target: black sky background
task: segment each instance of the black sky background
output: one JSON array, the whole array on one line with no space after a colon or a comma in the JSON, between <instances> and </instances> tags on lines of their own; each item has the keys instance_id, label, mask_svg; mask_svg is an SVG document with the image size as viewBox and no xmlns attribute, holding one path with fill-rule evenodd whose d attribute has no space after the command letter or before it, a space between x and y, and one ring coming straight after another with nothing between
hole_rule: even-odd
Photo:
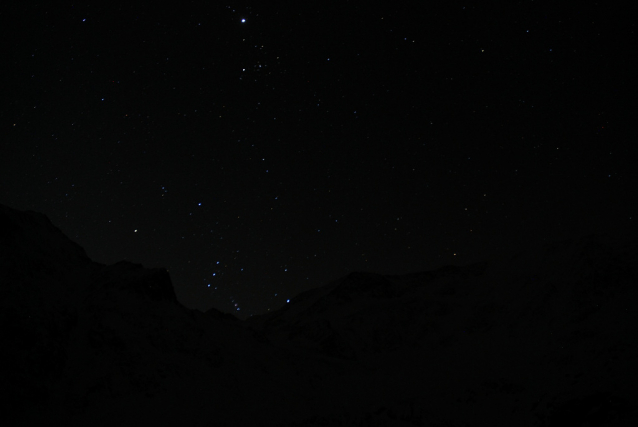
<instances>
[{"instance_id":1,"label":"black sky background","mask_svg":"<svg viewBox=\"0 0 638 427\"><path fill-rule=\"evenodd\" d=\"M635 100L635 26L628 11L601 5L565 9L525 0L496 8L452 2L433 9L414 9L349 2L258 8L237 4L201 7L184 2L172 7L105 6L83 3L59 7L22 3L2 8L4 50L0 146L0 204L43 212L96 261L109 264L123 259L169 270L180 302L201 311L213 307L243 318L280 307L297 294L357 270L397 274L478 261L543 242L613 230L636 233Z\"/></svg>"}]
</instances>

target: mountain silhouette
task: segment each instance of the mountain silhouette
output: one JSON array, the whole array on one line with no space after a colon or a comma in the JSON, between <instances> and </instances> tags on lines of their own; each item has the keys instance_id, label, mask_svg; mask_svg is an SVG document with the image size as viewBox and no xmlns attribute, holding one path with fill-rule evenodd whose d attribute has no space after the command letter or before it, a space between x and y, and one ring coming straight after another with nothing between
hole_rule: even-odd
<instances>
[{"instance_id":1,"label":"mountain silhouette","mask_svg":"<svg viewBox=\"0 0 638 427\"><path fill-rule=\"evenodd\" d=\"M551 243L479 263L401 275L355 272L318 288L301 293L280 309L242 321L212 308L205 313L183 307L177 299L168 272L124 261L108 266L93 261L42 214L0 206L0 289L5 361L1 376L10 425L58 422L92 425L175 424L203 425L326 426L561 425L638 425L636 374L638 323L638 239L600 234Z\"/></svg>"}]
</instances>

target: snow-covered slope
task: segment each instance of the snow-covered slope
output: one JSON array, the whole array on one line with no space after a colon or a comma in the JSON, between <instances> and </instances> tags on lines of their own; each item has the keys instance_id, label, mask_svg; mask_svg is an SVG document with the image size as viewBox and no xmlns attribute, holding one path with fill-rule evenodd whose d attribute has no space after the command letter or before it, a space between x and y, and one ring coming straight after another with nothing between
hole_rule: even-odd
<instances>
[{"instance_id":1,"label":"snow-covered slope","mask_svg":"<svg viewBox=\"0 0 638 427\"><path fill-rule=\"evenodd\" d=\"M579 240L562 242L504 258L494 263L481 263L463 267L445 267L434 271L402 276L385 276L355 273L324 287L302 294L290 305L277 312L249 320L278 346L322 354L329 358L356 361L374 372L352 375L350 382L325 384L336 400L359 405L359 413L384 411L389 418L396 417L427 425L478 425L477 420L489 420L490 425L608 425L586 423L610 421L632 416L637 420L635 383L638 377L633 366L638 356L635 338L638 333L638 272L638 246L635 240L612 240L598 236L589 236Z\"/></svg>"},{"instance_id":2,"label":"snow-covered slope","mask_svg":"<svg viewBox=\"0 0 638 427\"><path fill-rule=\"evenodd\" d=\"M68 239L41 214L16 211L0 205L0 307L7 360L1 375L14 424L61 420L75 424L108 425L156 424L309 426L314 425L426 425L638 425L635 363L637 359L638 243L635 239L594 236L548 245L493 261L400 276L355 273L299 295L280 310L242 322L214 310L204 313L184 308L177 302L167 271L123 262L108 266L89 261L83 250Z\"/></svg>"}]
</instances>

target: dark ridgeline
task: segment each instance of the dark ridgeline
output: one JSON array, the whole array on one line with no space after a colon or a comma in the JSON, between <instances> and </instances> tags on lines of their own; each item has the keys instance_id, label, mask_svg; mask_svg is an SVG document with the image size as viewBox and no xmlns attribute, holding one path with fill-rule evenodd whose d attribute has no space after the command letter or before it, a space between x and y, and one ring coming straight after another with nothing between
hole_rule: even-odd
<instances>
[{"instance_id":1,"label":"dark ridgeline","mask_svg":"<svg viewBox=\"0 0 638 427\"><path fill-rule=\"evenodd\" d=\"M636 425L635 369L638 290L638 248L636 238L591 235L575 240L557 242L492 261L398 276L357 272L301 294L280 310L241 321L212 309L205 313L185 308L177 301L167 272L122 261L110 266L95 263L43 215L0 206L0 281L5 358L2 380L13 424L50 420L107 425L147 422L231 425L384 425L391 422L409 425L453 425L482 423L494 425Z\"/></svg>"}]
</instances>

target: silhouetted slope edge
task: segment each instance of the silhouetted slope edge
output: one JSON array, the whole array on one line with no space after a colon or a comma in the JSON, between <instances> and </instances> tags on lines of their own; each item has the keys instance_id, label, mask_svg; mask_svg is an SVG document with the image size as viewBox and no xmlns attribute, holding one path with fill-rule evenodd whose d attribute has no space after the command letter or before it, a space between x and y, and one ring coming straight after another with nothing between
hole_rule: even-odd
<instances>
[{"instance_id":1,"label":"silhouetted slope edge","mask_svg":"<svg viewBox=\"0 0 638 427\"><path fill-rule=\"evenodd\" d=\"M5 363L1 375L10 424L65 422L72 425L114 425L149 424L314 426L319 425L638 425L635 361L638 357L638 241L620 236L592 236L547 244L496 260L405 275L381 275L359 271L301 294L277 311L243 321L213 309L203 313L179 305L167 272L124 261L108 266L94 262L43 215L33 212L22 212L0 205L0 317L3 329Z\"/></svg>"}]
</instances>

